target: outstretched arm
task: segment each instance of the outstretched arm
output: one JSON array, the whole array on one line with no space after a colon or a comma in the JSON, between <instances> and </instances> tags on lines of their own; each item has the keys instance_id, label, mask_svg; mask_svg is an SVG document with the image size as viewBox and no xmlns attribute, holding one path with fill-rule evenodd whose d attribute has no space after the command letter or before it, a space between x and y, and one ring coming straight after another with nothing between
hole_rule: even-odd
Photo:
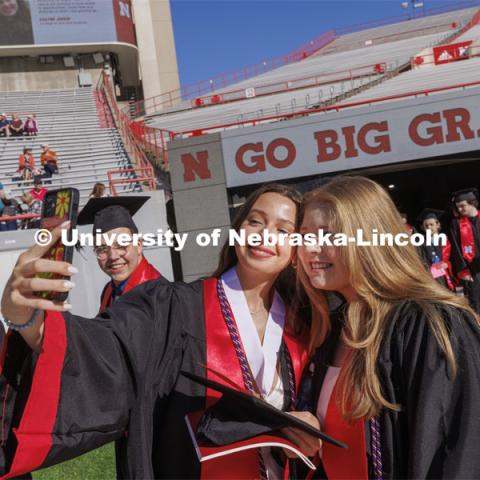
<instances>
[{"instance_id":1,"label":"outstretched arm","mask_svg":"<svg viewBox=\"0 0 480 480\"><path fill-rule=\"evenodd\" d=\"M47 260L42 258L55 243L60 239L62 228L68 228L68 224L63 224L52 231L52 240L45 246L35 245L20 255L3 292L1 304L2 315L11 322L17 325L23 325L30 321L35 309L42 310L35 315L35 320L29 328L21 331L21 335L32 350L39 351L42 344L44 316L42 312L46 310L62 312L67 311L72 307L68 304L55 302L35 296L34 293L40 291L67 292L74 286L70 280L56 280L40 278L36 278L37 274L47 272L59 274L70 277L77 271L72 265L66 262Z\"/></svg>"}]
</instances>

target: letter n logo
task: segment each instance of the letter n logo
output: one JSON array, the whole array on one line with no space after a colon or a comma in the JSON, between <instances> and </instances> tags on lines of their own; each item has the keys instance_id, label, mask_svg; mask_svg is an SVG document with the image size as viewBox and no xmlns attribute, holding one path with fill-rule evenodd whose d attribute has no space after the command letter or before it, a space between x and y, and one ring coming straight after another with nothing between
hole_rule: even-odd
<instances>
[{"instance_id":1,"label":"letter n logo","mask_svg":"<svg viewBox=\"0 0 480 480\"><path fill-rule=\"evenodd\" d=\"M189 153L181 155L181 160L184 166L184 173L183 177L185 182L192 182L196 180L196 177L203 180L210 179L212 176L208 164L209 156L207 150L197 152L194 157L194 154Z\"/></svg>"},{"instance_id":2,"label":"letter n logo","mask_svg":"<svg viewBox=\"0 0 480 480\"><path fill-rule=\"evenodd\" d=\"M120 16L131 18L130 13L130 7L128 3L121 1L119 2Z\"/></svg>"}]
</instances>

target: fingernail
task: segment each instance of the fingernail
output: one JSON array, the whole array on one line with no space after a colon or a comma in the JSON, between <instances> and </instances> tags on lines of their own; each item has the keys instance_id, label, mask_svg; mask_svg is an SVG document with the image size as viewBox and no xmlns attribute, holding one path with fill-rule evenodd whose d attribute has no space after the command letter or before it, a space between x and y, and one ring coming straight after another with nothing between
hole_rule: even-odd
<instances>
[{"instance_id":1,"label":"fingernail","mask_svg":"<svg viewBox=\"0 0 480 480\"><path fill-rule=\"evenodd\" d=\"M75 283L74 283L70 281L65 281L64 284L64 288L70 289L74 287L75 287Z\"/></svg>"},{"instance_id":2,"label":"fingernail","mask_svg":"<svg viewBox=\"0 0 480 480\"><path fill-rule=\"evenodd\" d=\"M74 274L76 274L80 271L77 268L71 265L68 268L68 272Z\"/></svg>"},{"instance_id":3,"label":"fingernail","mask_svg":"<svg viewBox=\"0 0 480 480\"><path fill-rule=\"evenodd\" d=\"M70 310L72 309L72 305L70 304L64 303L63 305L63 309L66 310Z\"/></svg>"},{"instance_id":4,"label":"fingernail","mask_svg":"<svg viewBox=\"0 0 480 480\"><path fill-rule=\"evenodd\" d=\"M66 227L70 226L70 221L67 221L63 222L60 226L63 228L68 228Z\"/></svg>"}]
</instances>

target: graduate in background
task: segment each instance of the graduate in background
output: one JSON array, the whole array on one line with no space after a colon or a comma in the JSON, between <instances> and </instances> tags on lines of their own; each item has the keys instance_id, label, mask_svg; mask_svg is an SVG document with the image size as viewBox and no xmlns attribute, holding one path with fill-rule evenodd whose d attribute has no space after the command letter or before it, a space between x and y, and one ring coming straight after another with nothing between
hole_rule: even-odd
<instances>
[{"instance_id":1,"label":"graduate in background","mask_svg":"<svg viewBox=\"0 0 480 480\"><path fill-rule=\"evenodd\" d=\"M347 450L333 448L327 443L323 444L321 462L327 476L319 468L315 478L344 479L419 479L480 478L480 457L477 450L480 440L480 321L466 301L439 285L424 268L415 247L394 245L365 247L349 243L346 247L299 247L297 273L312 303L312 318L321 317L322 330L312 333L320 347L313 358L310 393L303 402L319 418L312 424L349 446ZM387 192L372 180L360 177L338 177L307 195L301 233L316 232L320 229L353 235L360 228L368 239L373 230L396 235L404 231L400 216ZM340 293L345 301L344 307L329 315L326 293ZM307 435L297 431L304 440Z\"/></svg>"},{"instance_id":2,"label":"graduate in background","mask_svg":"<svg viewBox=\"0 0 480 480\"><path fill-rule=\"evenodd\" d=\"M68 306L32 297L33 290L68 291L63 281L33 279L37 271L54 271L72 275L70 264L41 260L48 247L35 246L22 255L3 294L2 312L13 331L4 347L5 354L0 386L5 394L4 424L5 442L0 447L0 472L15 476L64 461L117 439L117 473L120 478L279 478L283 475L284 460L277 461L270 451L252 450L200 464L185 422L185 414L203 410L217 401L219 395L180 375L179 371L186 371L260 395L268 402L284 410L290 410L295 402L299 380L308 356L308 330L301 318L287 315L291 299L288 294L296 285L290 267L293 251L288 243L274 246L225 245L215 276L189 284L168 282L162 278L142 285L120 298L97 319L86 319L67 312ZM250 235L264 233L289 235L297 229L300 203L299 194L288 186L266 185L250 195L233 224L234 229ZM285 293L283 299L276 288L282 279ZM60 237L60 228L53 232L53 243Z\"/></svg>"},{"instance_id":3,"label":"graduate in background","mask_svg":"<svg viewBox=\"0 0 480 480\"><path fill-rule=\"evenodd\" d=\"M421 250L427 266L434 279L441 284L450 290L455 291L455 286L450 259L451 251L451 244L447 237L447 243L445 246L439 245L423 245ZM420 214L418 218L422 229L426 233L428 229L434 235L440 233L442 226L440 221L443 211L432 209L424 209Z\"/></svg>"},{"instance_id":4,"label":"graduate in background","mask_svg":"<svg viewBox=\"0 0 480 480\"><path fill-rule=\"evenodd\" d=\"M451 257L453 272L463 283L465 294L469 300L471 306L478 313L480 313L480 213L478 209L479 203L479 193L477 188L467 188L454 193L452 199L458 217L452 220L450 230L450 238L452 245Z\"/></svg>"},{"instance_id":5,"label":"graduate in background","mask_svg":"<svg viewBox=\"0 0 480 480\"><path fill-rule=\"evenodd\" d=\"M414 226L409 223L408 222L408 216L406 213L402 212L401 211L400 215L403 223L405 227L406 232L410 235L417 232Z\"/></svg>"},{"instance_id":6,"label":"graduate in background","mask_svg":"<svg viewBox=\"0 0 480 480\"><path fill-rule=\"evenodd\" d=\"M94 246L94 250L99 266L111 279L105 286L101 294L101 303L100 312L111 306L116 299L144 282L159 278L161 274L149 263L143 255L143 249L141 239L137 244L120 245L113 236L118 235L130 235L138 233L138 229L132 217L143 205L150 198L146 196L127 196L123 197L107 197L90 199L78 216L78 225L86 225L93 224L93 234L100 233L112 236L113 243L110 247L104 239L101 245Z\"/></svg>"}]
</instances>

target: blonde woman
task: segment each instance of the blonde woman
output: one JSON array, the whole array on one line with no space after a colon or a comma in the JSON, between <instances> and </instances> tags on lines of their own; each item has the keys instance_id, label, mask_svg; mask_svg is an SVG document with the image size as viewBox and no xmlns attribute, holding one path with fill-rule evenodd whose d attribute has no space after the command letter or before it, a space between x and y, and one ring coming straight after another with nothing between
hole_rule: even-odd
<instances>
[{"instance_id":1,"label":"blonde woman","mask_svg":"<svg viewBox=\"0 0 480 480\"><path fill-rule=\"evenodd\" d=\"M311 346L319 345L310 368L311 376L305 380L307 390L302 399L325 432L348 444L350 448L343 450L324 444L320 451L311 448L310 454L319 453L323 459L315 477L325 476L331 479L406 478L480 478L480 339L479 320L465 302L437 283L424 268L414 246L360 246L350 243L342 247L300 247L298 254L298 277L311 300L313 317L322 321L312 323ZM405 232L400 216L388 194L376 182L360 177L338 177L306 196L301 233L317 233L319 229L352 237L361 228L366 239L372 238L372 232L399 234ZM336 292L345 303L332 314L326 299ZM314 441L297 432L293 435L299 443L313 445ZM305 418L311 422L311 413L304 413Z\"/></svg>"}]
</instances>

